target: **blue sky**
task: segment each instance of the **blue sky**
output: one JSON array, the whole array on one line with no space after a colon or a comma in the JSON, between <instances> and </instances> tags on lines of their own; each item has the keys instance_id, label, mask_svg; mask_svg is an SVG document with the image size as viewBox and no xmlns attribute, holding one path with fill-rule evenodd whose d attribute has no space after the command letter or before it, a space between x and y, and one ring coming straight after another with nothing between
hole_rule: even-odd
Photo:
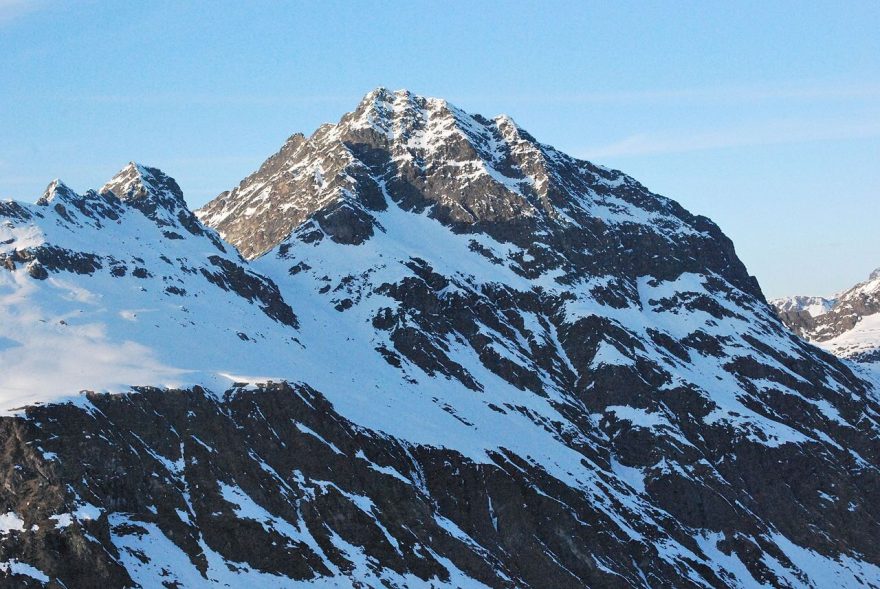
<instances>
[{"instance_id":1,"label":"blue sky","mask_svg":"<svg viewBox=\"0 0 880 589\"><path fill-rule=\"evenodd\" d=\"M199 206L252 171L294 131L311 132L322 122L335 121L373 87L407 88L421 94L444 97L470 111L490 115L507 113L541 140L574 155L626 171L654 190L714 219L734 241L740 255L769 296L800 293L829 294L864 278L880 261L880 2L469 2L129 2L0 0L0 197L34 201L53 177L60 177L78 191L98 186L131 159L159 167L178 179L191 205Z\"/></svg>"}]
</instances>

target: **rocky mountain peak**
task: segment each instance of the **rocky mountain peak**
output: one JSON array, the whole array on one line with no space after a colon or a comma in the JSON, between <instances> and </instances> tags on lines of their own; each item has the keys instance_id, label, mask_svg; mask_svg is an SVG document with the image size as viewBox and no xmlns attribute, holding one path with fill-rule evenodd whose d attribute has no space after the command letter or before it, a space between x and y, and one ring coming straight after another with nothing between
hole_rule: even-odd
<instances>
[{"instance_id":1,"label":"rocky mountain peak","mask_svg":"<svg viewBox=\"0 0 880 589\"><path fill-rule=\"evenodd\" d=\"M82 194L77 193L59 179L55 179L47 187L43 194L35 203L38 208L51 208L60 218L64 222L73 226L82 227L84 223L100 228L105 222L117 220L122 213L122 202L112 193L100 194L93 190L89 190Z\"/></svg>"},{"instance_id":2,"label":"rocky mountain peak","mask_svg":"<svg viewBox=\"0 0 880 589\"><path fill-rule=\"evenodd\" d=\"M37 204L44 205L48 204L57 200L64 200L74 198L76 198L78 195L62 181L56 178L49 183L42 196L38 199Z\"/></svg>"},{"instance_id":3,"label":"rocky mountain peak","mask_svg":"<svg viewBox=\"0 0 880 589\"><path fill-rule=\"evenodd\" d=\"M340 123L344 125L346 121L359 121L363 123L365 119L380 120L390 124L403 113L412 113L417 110L426 108L430 105L434 107L435 111L448 106L447 102L443 99L420 96L406 89L391 91L383 87L379 87L365 95L354 110L343 117Z\"/></svg>"},{"instance_id":4,"label":"rocky mountain peak","mask_svg":"<svg viewBox=\"0 0 880 589\"><path fill-rule=\"evenodd\" d=\"M113 195L125 203L139 210L147 217L155 222L161 227L181 226L193 235L203 235L204 228L187 205L181 189L175 180L157 168L145 166L131 161L100 189L99 193L103 195ZM218 248L222 248L218 240L213 239Z\"/></svg>"},{"instance_id":5,"label":"rocky mountain peak","mask_svg":"<svg viewBox=\"0 0 880 589\"><path fill-rule=\"evenodd\" d=\"M875 269L867 279L837 294L831 299L806 296L796 296L776 299L770 302L777 315L793 332L837 355L870 364L880 361L880 269Z\"/></svg>"},{"instance_id":6,"label":"rocky mountain peak","mask_svg":"<svg viewBox=\"0 0 880 589\"><path fill-rule=\"evenodd\" d=\"M281 242L294 228L317 211L338 206L341 201L354 199L367 210L382 210L390 198L409 210L431 210L432 215L453 224L468 225L540 218L560 220L564 216L551 202L553 196L560 196L560 205L568 204L561 190L554 190L555 175L549 172L550 163L575 162L538 143L504 114L491 120L479 115L471 115L441 99L423 97L406 90L391 91L380 87L367 94L353 111L343 116L337 124L322 125L309 139L295 134L283 148L233 191L221 195L198 213L252 257ZM610 178L623 175L604 172Z\"/></svg>"},{"instance_id":7,"label":"rocky mountain peak","mask_svg":"<svg viewBox=\"0 0 880 589\"><path fill-rule=\"evenodd\" d=\"M162 224L174 224L174 220L180 213L189 214L181 189L175 180L157 168L148 167L131 161L100 189L101 194L112 193L121 200L140 210L148 217Z\"/></svg>"},{"instance_id":8,"label":"rocky mountain peak","mask_svg":"<svg viewBox=\"0 0 880 589\"><path fill-rule=\"evenodd\" d=\"M116 174L116 175L101 188L100 192L113 191L120 199L128 201L151 197L159 194L172 197L183 202L183 193L175 180L157 168L150 167L134 162L130 162Z\"/></svg>"},{"instance_id":9,"label":"rocky mountain peak","mask_svg":"<svg viewBox=\"0 0 880 589\"><path fill-rule=\"evenodd\" d=\"M760 291L737 258L730 242L710 220L692 215L671 200L652 193L629 176L569 156L537 140L505 114L492 119L468 113L442 99L425 97L403 90L376 89L365 96L355 109L335 124L322 125L310 138L294 135L283 148L231 191L224 192L196 214L249 258L257 257L289 240L327 238L338 243L359 244L386 230L380 217L390 207L426 215L458 233L480 234L530 250L526 273L554 269L573 278L586 272L607 273L611 268L633 279L647 270L665 275L680 271L682 263L695 271L717 271L733 284L760 295Z\"/></svg>"},{"instance_id":10,"label":"rocky mountain peak","mask_svg":"<svg viewBox=\"0 0 880 589\"><path fill-rule=\"evenodd\" d=\"M50 587L221 586L508 587L874 587L879 578L880 450L878 388L854 367L793 336L776 318L720 229L619 172L578 160L537 141L509 118L470 115L443 101L379 89L340 122L290 139L253 174L208 205L200 215L256 259L245 262L190 215L174 182L157 170L132 163L99 192L63 203L60 188L50 207L0 202L0 403L18 414L0 420L6 448L0 460L0 582L47 579ZM65 403L58 395L79 390L116 392L84 395ZM100 197L110 212L86 220ZM841 298L868 305L861 289Z\"/></svg>"}]
</instances>

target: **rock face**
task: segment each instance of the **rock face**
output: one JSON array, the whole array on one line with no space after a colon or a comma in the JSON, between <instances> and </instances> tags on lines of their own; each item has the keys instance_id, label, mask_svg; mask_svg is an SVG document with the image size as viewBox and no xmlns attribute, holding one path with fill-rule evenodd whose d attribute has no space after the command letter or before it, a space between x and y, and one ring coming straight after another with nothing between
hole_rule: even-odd
<instances>
[{"instance_id":1,"label":"rock face","mask_svg":"<svg viewBox=\"0 0 880 589\"><path fill-rule=\"evenodd\" d=\"M505 116L489 119L463 112L444 101L378 89L336 125L324 125L311 137L295 136L254 174L190 218L175 183L156 169L130 166L100 192L80 197L56 186L45 204L0 203L1 272L0 362L18 372L2 386L4 409L29 405L0 419L6 442L0 461L0 572L12 586L143 587L261 586L468 587L880 587L880 404L875 384L853 372L850 365L796 337L779 321L719 228L620 173L577 160L539 143ZM65 358L83 346L95 357L126 344L139 365L77 379ZM126 261L143 248L142 276L111 273L110 243ZM39 379L16 367L48 345ZM49 214L55 198L83 202ZM63 263L28 252L60 250ZM246 262L204 222L252 259ZM71 381L46 383L54 369ZM62 398L81 389L111 391Z\"/></svg>"},{"instance_id":2,"label":"rock face","mask_svg":"<svg viewBox=\"0 0 880 589\"><path fill-rule=\"evenodd\" d=\"M802 337L839 356L868 364L880 363L880 267L871 273L868 279L842 292L830 299L800 296L772 300L771 304L782 321L793 331Z\"/></svg>"}]
</instances>

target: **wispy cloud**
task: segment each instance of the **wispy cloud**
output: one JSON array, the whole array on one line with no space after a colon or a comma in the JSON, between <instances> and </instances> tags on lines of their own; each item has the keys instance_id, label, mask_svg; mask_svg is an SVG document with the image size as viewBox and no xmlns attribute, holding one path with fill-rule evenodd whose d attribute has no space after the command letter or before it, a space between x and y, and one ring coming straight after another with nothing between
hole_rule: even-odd
<instances>
[{"instance_id":1,"label":"wispy cloud","mask_svg":"<svg viewBox=\"0 0 880 589\"><path fill-rule=\"evenodd\" d=\"M266 158L265 154L253 154L249 155L196 155L172 158L167 159L165 165L170 166L214 165L224 165L247 164L261 163Z\"/></svg>"},{"instance_id":2,"label":"wispy cloud","mask_svg":"<svg viewBox=\"0 0 880 589\"><path fill-rule=\"evenodd\" d=\"M869 120L816 121L772 121L746 126L730 127L721 129L663 134L644 133L632 135L612 143L587 149L580 154L584 158L593 159L687 152L739 147L869 138L880 137L880 118Z\"/></svg>"},{"instance_id":3,"label":"wispy cloud","mask_svg":"<svg viewBox=\"0 0 880 589\"><path fill-rule=\"evenodd\" d=\"M46 7L49 3L45 0L0 0L0 25L8 23L24 15Z\"/></svg>"},{"instance_id":4,"label":"wispy cloud","mask_svg":"<svg viewBox=\"0 0 880 589\"><path fill-rule=\"evenodd\" d=\"M499 104L605 104L638 105L687 103L699 104L726 104L777 101L782 102L791 101L814 102L880 99L880 82L848 83L830 80L826 81L809 81L794 85L740 86L720 86L697 88L636 90L579 93L492 95L466 95L449 97L454 102L484 101ZM353 99L351 95L246 94L160 92L156 93L120 94L68 94L57 99L72 102L90 102L100 104L188 105L215 106L225 105L262 106L305 105L331 103L351 105Z\"/></svg>"},{"instance_id":5,"label":"wispy cloud","mask_svg":"<svg viewBox=\"0 0 880 589\"><path fill-rule=\"evenodd\" d=\"M328 103L351 103L351 96L322 95L264 94L233 94L211 93L152 93L150 94L77 94L57 97L60 100L79 103L112 104L221 106L225 105L246 106L267 106L304 105Z\"/></svg>"},{"instance_id":6,"label":"wispy cloud","mask_svg":"<svg viewBox=\"0 0 880 589\"><path fill-rule=\"evenodd\" d=\"M808 80L794 84L751 86L718 86L690 88L607 91L578 93L533 94L521 94L501 96L466 97L470 99L545 104L625 104L714 103L723 104L774 101L823 101L869 99L880 98L880 82L864 82L854 83L837 80Z\"/></svg>"},{"instance_id":7,"label":"wispy cloud","mask_svg":"<svg viewBox=\"0 0 880 589\"><path fill-rule=\"evenodd\" d=\"M0 178L0 183L5 186L27 186L33 184L48 184L51 178L47 176L39 176L19 175L7 176L5 175Z\"/></svg>"}]
</instances>

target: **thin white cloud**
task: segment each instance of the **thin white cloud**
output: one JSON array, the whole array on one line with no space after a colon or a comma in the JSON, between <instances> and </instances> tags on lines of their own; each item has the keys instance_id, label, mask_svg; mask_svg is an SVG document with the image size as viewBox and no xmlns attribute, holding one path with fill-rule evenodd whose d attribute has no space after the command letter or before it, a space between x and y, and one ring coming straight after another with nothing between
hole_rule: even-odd
<instances>
[{"instance_id":1,"label":"thin white cloud","mask_svg":"<svg viewBox=\"0 0 880 589\"><path fill-rule=\"evenodd\" d=\"M577 94L567 96L560 96L560 100L573 102L618 103L695 102L751 102L773 100L822 100L872 98L880 97L880 83L838 85L831 83L822 83L797 86L735 87L685 88L681 89Z\"/></svg>"},{"instance_id":2,"label":"thin white cloud","mask_svg":"<svg viewBox=\"0 0 880 589\"><path fill-rule=\"evenodd\" d=\"M880 137L880 118L872 120L833 121L773 121L745 126L682 133L662 134L643 133L632 135L612 143L584 150L579 156L589 159L596 159L687 152L739 147L869 138Z\"/></svg>"},{"instance_id":3,"label":"thin white cloud","mask_svg":"<svg viewBox=\"0 0 880 589\"><path fill-rule=\"evenodd\" d=\"M51 178L44 176L38 176L16 175L10 176L4 175L0 180L0 184L8 186L25 186L36 183L41 183L48 184Z\"/></svg>"},{"instance_id":4,"label":"thin white cloud","mask_svg":"<svg viewBox=\"0 0 880 589\"><path fill-rule=\"evenodd\" d=\"M845 100L870 100L880 98L880 81L849 82L838 80L805 80L798 83L750 86L719 86L665 89L629 90L571 93L465 96L457 97L463 102L475 100L497 102L514 102L534 104L609 104L632 105L682 103L717 104L727 104L778 101L794 101L815 102Z\"/></svg>"},{"instance_id":5,"label":"thin white cloud","mask_svg":"<svg viewBox=\"0 0 880 589\"><path fill-rule=\"evenodd\" d=\"M164 161L166 166L218 165L253 164L254 162L261 163L265 158L265 154L253 154L251 155L197 155L169 158Z\"/></svg>"},{"instance_id":6,"label":"thin white cloud","mask_svg":"<svg viewBox=\"0 0 880 589\"><path fill-rule=\"evenodd\" d=\"M777 86L721 86L697 88L550 94L529 94L494 96L453 96L449 98L454 102L468 103L476 100L496 103L555 104L602 104L643 105L676 103L729 104L774 101L791 101L814 102L880 99L880 82L848 83L833 81L809 81L797 85ZM211 106L222 105L267 106L306 105L326 103L351 103L352 95L243 94L203 93L160 93L146 94L69 94L58 98L65 101L117 104L179 104Z\"/></svg>"},{"instance_id":7,"label":"thin white cloud","mask_svg":"<svg viewBox=\"0 0 880 589\"><path fill-rule=\"evenodd\" d=\"M24 15L46 7L48 3L44 0L0 0L0 25L8 23Z\"/></svg>"},{"instance_id":8,"label":"thin white cloud","mask_svg":"<svg viewBox=\"0 0 880 589\"><path fill-rule=\"evenodd\" d=\"M351 103L352 96L336 96L332 95L318 96L278 94L232 94L210 93L199 94L185 93L152 93L150 94L84 94L61 96L57 99L68 102L104 104L178 105L220 106L224 105L249 106L280 106L295 105L299 106L328 103Z\"/></svg>"}]
</instances>

